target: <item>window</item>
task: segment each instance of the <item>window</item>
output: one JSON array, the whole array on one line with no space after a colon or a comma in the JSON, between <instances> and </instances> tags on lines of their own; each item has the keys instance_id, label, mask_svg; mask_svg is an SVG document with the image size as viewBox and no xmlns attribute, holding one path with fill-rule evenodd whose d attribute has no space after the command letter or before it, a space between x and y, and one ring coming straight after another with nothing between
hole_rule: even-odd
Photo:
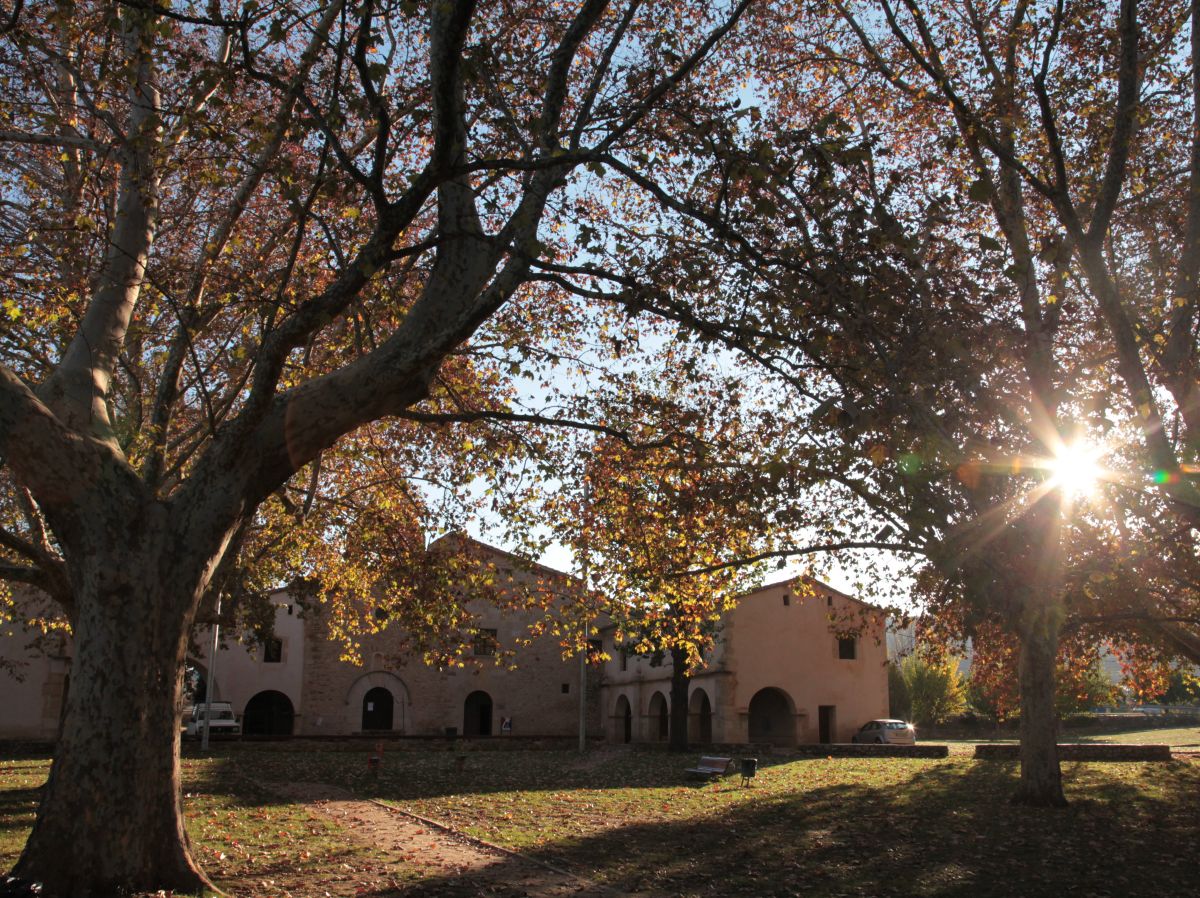
<instances>
[{"instance_id":1,"label":"window","mask_svg":"<svg viewBox=\"0 0 1200 898\"><path fill-rule=\"evenodd\" d=\"M650 667L661 667L664 662L664 653L661 649L655 651L652 655L650 661Z\"/></svg>"},{"instance_id":2,"label":"window","mask_svg":"<svg viewBox=\"0 0 1200 898\"><path fill-rule=\"evenodd\" d=\"M373 613L374 620L378 622L386 621L389 617L389 613L387 609L383 607L375 607Z\"/></svg>"},{"instance_id":3,"label":"window","mask_svg":"<svg viewBox=\"0 0 1200 898\"><path fill-rule=\"evenodd\" d=\"M627 649L623 648L620 651L620 671L627 671L628 667L628 663L629 653Z\"/></svg>"},{"instance_id":4,"label":"window","mask_svg":"<svg viewBox=\"0 0 1200 898\"><path fill-rule=\"evenodd\" d=\"M561 683L561 690L562 694L570 694L570 683Z\"/></svg>"},{"instance_id":5,"label":"window","mask_svg":"<svg viewBox=\"0 0 1200 898\"><path fill-rule=\"evenodd\" d=\"M476 633L473 644L473 654L476 656L490 656L495 654L498 643L498 631L495 629L490 629L480 628Z\"/></svg>"},{"instance_id":6,"label":"window","mask_svg":"<svg viewBox=\"0 0 1200 898\"><path fill-rule=\"evenodd\" d=\"M785 592L782 597L782 602L784 606L790 606L790 594Z\"/></svg>"},{"instance_id":7,"label":"window","mask_svg":"<svg viewBox=\"0 0 1200 898\"><path fill-rule=\"evenodd\" d=\"M856 639L853 637L843 637L838 639L838 658L841 660L854 660L856 657Z\"/></svg>"},{"instance_id":8,"label":"window","mask_svg":"<svg viewBox=\"0 0 1200 898\"><path fill-rule=\"evenodd\" d=\"M283 644L281 639L272 637L263 641L263 663L281 663Z\"/></svg>"}]
</instances>

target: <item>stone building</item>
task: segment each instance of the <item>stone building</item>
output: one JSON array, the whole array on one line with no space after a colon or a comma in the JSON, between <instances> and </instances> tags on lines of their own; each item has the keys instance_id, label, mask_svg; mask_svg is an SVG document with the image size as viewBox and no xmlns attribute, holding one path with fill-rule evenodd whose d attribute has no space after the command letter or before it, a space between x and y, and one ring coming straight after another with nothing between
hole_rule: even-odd
<instances>
[{"instance_id":1,"label":"stone building","mask_svg":"<svg viewBox=\"0 0 1200 898\"><path fill-rule=\"evenodd\" d=\"M689 742L701 743L772 743L780 745L847 741L865 721L889 716L883 616L867 604L805 577L760 588L740 598L736 607L723 617L716 643L704 669L694 674L689 685ZM601 695L607 740L617 742L666 742L668 735L671 669L669 655L661 658L625 654L614 642L615 628L603 630L604 650L612 657L605 665Z\"/></svg>"},{"instance_id":2,"label":"stone building","mask_svg":"<svg viewBox=\"0 0 1200 898\"><path fill-rule=\"evenodd\" d=\"M581 672L578 656L564 658L559 639L550 633L530 638L530 627L545 616L544 611L504 608L480 599L466 604L475 632L464 667L435 668L400 650L397 632L388 629L360 638L361 665L341 660L342 645L330 640L325 622L301 608L285 590L275 594L275 637L266 643L226 639L217 655L212 699L231 703L247 735L333 736L372 733L402 736L441 736L451 732L468 736L573 736L578 733ZM888 702L882 617L868 605L814 581L796 579L750 592L725 617L707 667L693 676L689 689L689 742L710 743L846 741L865 720L887 716ZM586 665L585 713L589 735L617 742L666 741L669 712L670 661L655 667L654 659L624 654L613 642L613 627L602 627L594 648L605 648L611 660ZM24 676L20 682L0 671L0 739L52 739L57 731L70 663L70 640L56 637L45 651L27 652L15 636L0 642L0 657L18 665ZM451 537L442 547L473 554L515 588L534 580L560 603L573 602L581 590L577 579L464 537ZM191 661L199 682L206 682L211 636L202 628L195 638L202 651ZM830 620L851 621L861 632L839 638ZM516 666L494 661L510 648Z\"/></svg>"},{"instance_id":3,"label":"stone building","mask_svg":"<svg viewBox=\"0 0 1200 898\"><path fill-rule=\"evenodd\" d=\"M342 660L342 645L328 638L326 622L311 611L303 616L285 591L276 594L275 640L267 645L229 646L218 654L213 700L229 701L242 717L246 735L331 736L373 732L402 736L462 735L477 736L501 735L502 723L506 733L543 736L572 735L578 731L580 666L577 656L564 659L559 639L551 634L531 635L531 628L547 615L542 609L515 610L477 599L464 605L475 632L467 648L464 666L434 667L402 651L398 632L388 628L358 638L361 665ZM434 544L441 549L471 554L477 562L488 567L512 591L527 587L550 592L551 605L572 601L579 591L577 579L474 540L452 535ZM593 683L589 713L591 731L599 733L597 692ZM206 656L196 660L197 669L206 670ZM590 678L599 677L599 665L592 665ZM506 663L507 652L513 652L515 666ZM198 641L206 647L210 640L201 635Z\"/></svg>"}]
</instances>

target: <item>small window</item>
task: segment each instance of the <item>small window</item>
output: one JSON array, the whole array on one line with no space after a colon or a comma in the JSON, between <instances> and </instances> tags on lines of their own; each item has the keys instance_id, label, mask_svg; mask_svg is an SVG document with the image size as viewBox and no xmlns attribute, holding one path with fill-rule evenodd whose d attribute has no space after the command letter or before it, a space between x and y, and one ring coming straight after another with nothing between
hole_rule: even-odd
<instances>
[{"instance_id":1,"label":"small window","mask_svg":"<svg viewBox=\"0 0 1200 898\"><path fill-rule=\"evenodd\" d=\"M855 660L856 656L856 639L853 637L838 638L838 658L841 660Z\"/></svg>"},{"instance_id":2,"label":"small window","mask_svg":"<svg viewBox=\"0 0 1200 898\"><path fill-rule=\"evenodd\" d=\"M389 613L387 609L383 607L375 607L373 611L373 617L375 621L380 622L386 621L389 617Z\"/></svg>"},{"instance_id":3,"label":"small window","mask_svg":"<svg viewBox=\"0 0 1200 898\"><path fill-rule=\"evenodd\" d=\"M833 603L833 599L831 595L830 595L828 596L827 597L827 607L832 607Z\"/></svg>"},{"instance_id":4,"label":"small window","mask_svg":"<svg viewBox=\"0 0 1200 898\"><path fill-rule=\"evenodd\" d=\"M476 656L490 656L495 654L498 643L498 631L495 629L478 629L473 644L473 654Z\"/></svg>"},{"instance_id":5,"label":"small window","mask_svg":"<svg viewBox=\"0 0 1200 898\"><path fill-rule=\"evenodd\" d=\"M782 596L782 603L785 607L790 605L790 594L785 592Z\"/></svg>"},{"instance_id":6,"label":"small window","mask_svg":"<svg viewBox=\"0 0 1200 898\"><path fill-rule=\"evenodd\" d=\"M661 667L664 662L664 653L661 649L654 652L651 657L650 662L650 667Z\"/></svg>"},{"instance_id":7,"label":"small window","mask_svg":"<svg viewBox=\"0 0 1200 898\"><path fill-rule=\"evenodd\" d=\"M570 694L570 683L561 683L561 690L562 694Z\"/></svg>"},{"instance_id":8,"label":"small window","mask_svg":"<svg viewBox=\"0 0 1200 898\"><path fill-rule=\"evenodd\" d=\"M628 663L629 653L627 649L623 648L620 651L620 671L627 671L628 667Z\"/></svg>"},{"instance_id":9,"label":"small window","mask_svg":"<svg viewBox=\"0 0 1200 898\"><path fill-rule=\"evenodd\" d=\"M268 638L263 643L263 663L282 663L282 652L283 644L281 639L277 638Z\"/></svg>"}]
</instances>

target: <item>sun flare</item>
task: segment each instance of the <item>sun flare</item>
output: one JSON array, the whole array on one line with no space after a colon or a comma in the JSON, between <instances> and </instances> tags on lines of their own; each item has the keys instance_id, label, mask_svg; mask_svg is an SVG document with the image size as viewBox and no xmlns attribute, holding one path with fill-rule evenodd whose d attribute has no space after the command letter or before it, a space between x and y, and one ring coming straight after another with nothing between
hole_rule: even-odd
<instances>
[{"instance_id":1,"label":"sun flare","mask_svg":"<svg viewBox=\"0 0 1200 898\"><path fill-rule=\"evenodd\" d=\"M1051 487L1061 489L1066 496L1078 497L1093 494L1104 475L1104 470L1098 461L1103 452L1101 448L1082 441L1070 444L1063 444L1049 464Z\"/></svg>"}]
</instances>

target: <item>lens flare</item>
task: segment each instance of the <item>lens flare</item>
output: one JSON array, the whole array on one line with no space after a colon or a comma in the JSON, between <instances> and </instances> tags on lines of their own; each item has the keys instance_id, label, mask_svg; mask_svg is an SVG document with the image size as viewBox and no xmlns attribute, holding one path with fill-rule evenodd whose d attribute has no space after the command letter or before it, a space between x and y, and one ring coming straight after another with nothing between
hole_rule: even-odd
<instances>
[{"instance_id":1,"label":"lens flare","mask_svg":"<svg viewBox=\"0 0 1200 898\"><path fill-rule=\"evenodd\" d=\"M1048 466L1051 474L1050 487L1061 489L1065 495L1076 497L1092 494L1104 476L1104 469L1099 463L1099 459L1103 452L1102 448L1083 442L1062 445Z\"/></svg>"}]
</instances>

